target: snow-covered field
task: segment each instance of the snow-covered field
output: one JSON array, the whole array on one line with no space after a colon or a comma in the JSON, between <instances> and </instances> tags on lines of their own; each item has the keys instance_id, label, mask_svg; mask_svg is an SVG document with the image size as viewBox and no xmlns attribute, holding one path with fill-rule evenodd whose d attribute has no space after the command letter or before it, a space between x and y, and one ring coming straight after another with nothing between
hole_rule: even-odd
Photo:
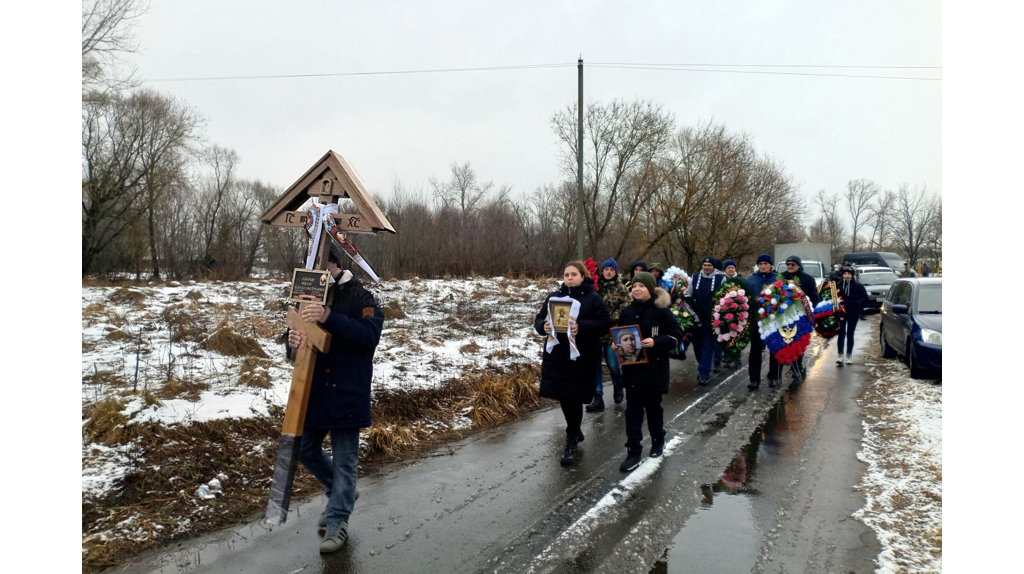
<instances>
[{"instance_id":1,"label":"snow-covered field","mask_svg":"<svg viewBox=\"0 0 1024 574\"><path fill-rule=\"evenodd\" d=\"M873 529L883 549L877 559L877 573L909 572L942 572L942 386L934 381L910 379L908 368L896 359L881 359L877 352L864 354L871 378L859 398L864 414L864 437L857 457L869 465L859 487L866 497L866 506L853 515Z\"/></svg>"},{"instance_id":2,"label":"snow-covered field","mask_svg":"<svg viewBox=\"0 0 1024 574\"><path fill-rule=\"evenodd\" d=\"M284 330L288 281L264 279L248 282L174 282L137 287L82 287L82 389L83 427L92 406L111 397L120 401L124 424L153 421L166 425L268 415L271 409L285 406L293 368L282 358L283 346L276 340ZM474 280L423 280L387 281L371 286L388 318L374 360L373 389L432 387L467 370L480 370L539 360L540 339L532 329L533 317L547 293L558 285L554 280L519 280L498 278ZM133 444L109 445L82 439L82 497L111 489L124 474L132 456ZM248 360L209 349L208 338L222 323L238 334L252 337L268 358Z\"/></svg>"}]
</instances>

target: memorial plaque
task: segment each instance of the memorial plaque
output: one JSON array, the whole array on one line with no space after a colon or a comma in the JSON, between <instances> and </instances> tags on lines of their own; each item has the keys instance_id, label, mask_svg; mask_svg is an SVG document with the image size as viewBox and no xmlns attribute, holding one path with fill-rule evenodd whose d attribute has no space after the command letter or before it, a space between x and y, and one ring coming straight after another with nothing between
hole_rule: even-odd
<instances>
[{"instance_id":1,"label":"memorial plaque","mask_svg":"<svg viewBox=\"0 0 1024 574\"><path fill-rule=\"evenodd\" d=\"M327 292L329 286L328 271L324 270L313 270L301 268L296 268L294 271L289 301L296 302L311 302L325 304Z\"/></svg>"}]
</instances>

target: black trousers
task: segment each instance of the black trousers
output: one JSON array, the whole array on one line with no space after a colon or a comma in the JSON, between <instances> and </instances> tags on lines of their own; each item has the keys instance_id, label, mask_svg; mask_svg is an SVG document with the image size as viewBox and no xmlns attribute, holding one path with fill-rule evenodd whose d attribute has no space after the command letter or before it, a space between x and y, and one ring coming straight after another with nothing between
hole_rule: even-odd
<instances>
[{"instance_id":1,"label":"black trousers","mask_svg":"<svg viewBox=\"0 0 1024 574\"><path fill-rule=\"evenodd\" d=\"M844 354L844 342L846 343L845 347L847 354L852 354L852 349L854 345L854 333L860 316L856 314L848 314L842 322L838 335L837 348L840 355Z\"/></svg>"},{"instance_id":2,"label":"black trousers","mask_svg":"<svg viewBox=\"0 0 1024 574\"><path fill-rule=\"evenodd\" d=\"M752 333L749 347L748 366L748 374L750 382L759 382L761 375L763 350L765 349L764 343L761 339L759 334L756 330ZM779 379L780 364L770 355L768 379Z\"/></svg>"},{"instance_id":3,"label":"black trousers","mask_svg":"<svg viewBox=\"0 0 1024 574\"><path fill-rule=\"evenodd\" d=\"M584 404L575 400L561 400L560 405L566 421L566 434L567 438L576 437L581 431L581 424L584 412Z\"/></svg>"},{"instance_id":4,"label":"black trousers","mask_svg":"<svg viewBox=\"0 0 1024 574\"><path fill-rule=\"evenodd\" d=\"M628 449L640 449L643 438L642 428L645 414L646 413L648 425L648 430L653 440L663 441L665 436L664 421L664 413L662 405L662 394L660 388L640 387L630 387L626 389L627 404L625 412L627 441L625 445Z\"/></svg>"}]
</instances>

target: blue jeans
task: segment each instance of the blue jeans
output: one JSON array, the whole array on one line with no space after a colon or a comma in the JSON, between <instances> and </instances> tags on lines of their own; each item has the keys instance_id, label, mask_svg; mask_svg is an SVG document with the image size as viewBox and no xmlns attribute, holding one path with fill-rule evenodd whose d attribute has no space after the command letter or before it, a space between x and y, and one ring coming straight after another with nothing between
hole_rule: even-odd
<instances>
[{"instance_id":1,"label":"blue jeans","mask_svg":"<svg viewBox=\"0 0 1024 574\"><path fill-rule=\"evenodd\" d=\"M299 457L303 465L323 484L328 501L327 505L326 518L328 524L347 522L354 508L356 487L359 438L359 428L347 428L330 430L333 461L320 446L329 430L323 429L305 429L301 441Z\"/></svg>"},{"instance_id":2,"label":"blue jeans","mask_svg":"<svg viewBox=\"0 0 1024 574\"><path fill-rule=\"evenodd\" d=\"M700 354L698 361L698 376L702 378L709 378L713 360L714 350L718 347L716 338L710 326L702 326L699 336L701 337Z\"/></svg>"},{"instance_id":3,"label":"blue jeans","mask_svg":"<svg viewBox=\"0 0 1024 574\"><path fill-rule=\"evenodd\" d=\"M609 343L604 346L604 353L605 361L610 372L613 385L618 386L622 386L622 372L617 355ZM600 362L598 362L597 370L596 395L603 395L603 376Z\"/></svg>"},{"instance_id":4,"label":"blue jeans","mask_svg":"<svg viewBox=\"0 0 1024 574\"><path fill-rule=\"evenodd\" d=\"M717 342L717 337L713 337L714 340L712 344L714 349L713 354L713 364L715 368L721 367L723 359L723 354L724 352L722 348Z\"/></svg>"}]
</instances>

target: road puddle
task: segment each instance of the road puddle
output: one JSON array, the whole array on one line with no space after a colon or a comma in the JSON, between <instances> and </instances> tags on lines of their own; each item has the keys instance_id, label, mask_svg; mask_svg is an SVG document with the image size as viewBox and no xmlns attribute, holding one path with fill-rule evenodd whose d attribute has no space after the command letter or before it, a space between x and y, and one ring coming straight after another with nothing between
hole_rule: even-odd
<instances>
[{"instance_id":1,"label":"road puddle","mask_svg":"<svg viewBox=\"0 0 1024 574\"><path fill-rule=\"evenodd\" d=\"M650 572L656 574L693 572L712 573L718 572L729 573L749 571L756 561L762 545L764 529L770 527L773 518L774 504L762 504L764 482L761 475L767 475L766 469L777 464L791 464L796 451L793 438L795 415L790 391L783 391L778 402L770 412L767 421L757 428L746 445L741 448L715 484L701 485L699 493L701 503L696 513L690 517Z\"/></svg>"}]
</instances>

